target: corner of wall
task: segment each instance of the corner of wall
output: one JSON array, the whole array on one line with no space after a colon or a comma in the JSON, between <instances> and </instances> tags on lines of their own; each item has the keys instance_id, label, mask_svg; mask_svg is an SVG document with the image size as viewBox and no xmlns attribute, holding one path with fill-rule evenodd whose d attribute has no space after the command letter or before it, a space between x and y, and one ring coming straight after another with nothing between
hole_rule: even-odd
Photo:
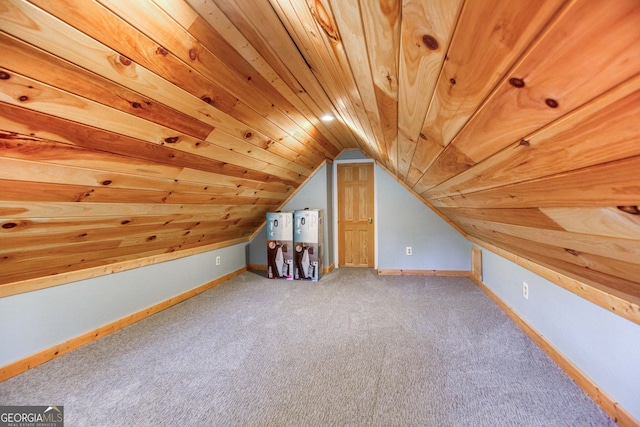
<instances>
[{"instance_id":1,"label":"corner of wall","mask_svg":"<svg viewBox=\"0 0 640 427\"><path fill-rule=\"evenodd\" d=\"M482 252L481 261L482 280L472 277L509 316L614 419L622 425L637 425L640 415L640 402L637 398L640 394L640 367L637 363L637 356L640 352L640 325L592 302L537 274L536 269L529 269L514 262L507 253L501 253L490 246L487 251ZM523 293L523 282L527 284L526 297Z\"/></svg>"},{"instance_id":2,"label":"corner of wall","mask_svg":"<svg viewBox=\"0 0 640 427\"><path fill-rule=\"evenodd\" d=\"M233 245L164 262L76 281L25 293L21 293L0 298L0 364L3 372L7 371L6 365L12 365L14 370L22 366L30 367L36 362L41 363L60 354L65 349L84 344L94 331L100 331L101 336L114 329L104 325L119 324L125 319L153 312L154 307L166 307L196 294L210 284L215 284L247 269L247 241ZM215 264L220 256L220 265Z\"/></svg>"},{"instance_id":3,"label":"corner of wall","mask_svg":"<svg viewBox=\"0 0 640 427\"><path fill-rule=\"evenodd\" d=\"M377 223L384 226L378 226L378 269L383 270L430 270L447 272L456 271L470 272L471 268L471 243L451 222L443 218L441 214L382 167L376 167ZM407 255L407 247L411 247L411 255Z\"/></svg>"}]
</instances>

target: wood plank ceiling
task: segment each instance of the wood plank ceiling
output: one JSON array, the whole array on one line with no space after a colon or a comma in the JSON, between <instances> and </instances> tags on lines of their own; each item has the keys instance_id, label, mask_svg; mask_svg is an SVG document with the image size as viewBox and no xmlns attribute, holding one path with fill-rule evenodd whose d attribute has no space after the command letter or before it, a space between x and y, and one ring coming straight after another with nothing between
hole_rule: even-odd
<instances>
[{"instance_id":1,"label":"wood plank ceiling","mask_svg":"<svg viewBox=\"0 0 640 427\"><path fill-rule=\"evenodd\" d=\"M470 236L637 303L640 292L640 2L589 0L248 0L2 0L0 12L0 285L217 243L245 241L263 221L265 212L277 208L325 159L334 159L343 149L360 148ZM319 119L326 113L336 118L328 123Z\"/></svg>"}]
</instances>

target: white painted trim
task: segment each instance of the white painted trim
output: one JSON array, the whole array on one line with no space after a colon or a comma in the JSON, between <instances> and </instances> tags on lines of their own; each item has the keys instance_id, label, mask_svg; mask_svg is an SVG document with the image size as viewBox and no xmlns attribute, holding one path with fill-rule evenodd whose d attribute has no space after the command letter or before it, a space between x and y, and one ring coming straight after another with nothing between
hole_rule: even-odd
<instances>
[{"instance_id":1,"label":"white painted trim","mask_svg":"<svg viewBox=\"0 0 640 427\"><path fill-rule=\"evenodd\" d=\"M375 217L374 230L374 238L375 242L374 249L374 268L377 269L378 265L378 212L377 181L375 178L376 162L372 159L347 159L343 160L333 160L333 190L333 215L334 255L334 260L335 268L339 268L338 247L338 203L337 168L338 164L370 163L374 163L374 213Z\"/></svg>"}]
</instances>

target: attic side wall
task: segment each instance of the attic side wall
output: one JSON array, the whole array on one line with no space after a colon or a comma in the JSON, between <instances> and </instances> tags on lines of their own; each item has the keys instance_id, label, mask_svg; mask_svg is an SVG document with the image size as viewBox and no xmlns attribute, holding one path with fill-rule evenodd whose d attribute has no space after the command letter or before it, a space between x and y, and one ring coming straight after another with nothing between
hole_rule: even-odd
<instances>
[{"instance_id":1,"label":"attic side wall","mask_svg":"<svg viewBox=\"0 0 640 427\"><path fill-rule=\"evenodd\" d=\"M375 193L378 261L377 267L386 271L405 270L471 271L470 263L471 243L442 219L380 167L375 164ZM334 263L334 230L333 207L334 177L330 165L325 165L282 207L283 211L307 208L323 208L325 217L324 240L324 268ZM251 241L249 248L249 265L266 265L266 238L264 226ZM359 151L345 151L336 161L360 161L368 159ZM412 246L413 256L405 256L406 246Z\"/></svg>"},{"instance_id":2,"label":"attic side wall","mask_svg":"<svg viewBox=\"0 0 640 427\"><path fill-rule=\"evenodd\" d=\"M381 166L376 163L374 167L375 190L376 266L380 274L418 274L435 271L441 273L452 272L467 272L471 270L471 243L423 203L420 199L401 184ZM369 160L360 150L350 150L343 152L334 163ZM406 246L412 246L413 255L406 256Z\"/></svg>"},{"instance_id":3,"label":"attic side wall","mask_svg":"<svg viewBox=\"0 0 640 427\"><path fill-rule=\"evenodd\" d=\"M640 353L640 325L628 320L568 291L561 287L510 261L489 251L482 251L483 283L558 350L599 387L637 420L640 420L640 365L637 358ZM528 299L524 298L522 292L523 281L528 284Z\"/></svg>"},{"instance_id":4,"label":"attic side wall","mask_svg":"<svg viewBox=\"0 0 640 427\"><path fill-rule=\"evenodd\" d=\"M61 344L87 333L134 314L222 277L247 268L247 242L212 251L152 265L30 292L0 298L0 368ZM216 256L221 256L221 266L215 266Z\"/></svg>"},{"instance_id":5,"label":"attic side wall","mask_svg":"<svg viewBox=\"0 0 640 427\"><path fill-rule=\"evenodd\" d=\"M306 208L315 209L322 209L324 217L324 236L323 261L324 267L330 266L333 262L333 237L331 224L333 220L331 200L332 194L330 164L325 163L302 187L298 189L291 199L279 209L283 211L292 211ZM249 265L267 265L266 254L266 234L264 224L249 243Z\"/></svg>"},{"instance_id":6,"label":"attic side wall","mask_svg":"<svg viewBox=\"0 0 640 427\"><path fill-rule=\"evenodd\" d=\"M378 270L410 270L471 271L471 243L398 182L376 164L376 185L378 233ZM412 255L406 255L406 247L412 247Z\"/></svg>"}]
</instances>

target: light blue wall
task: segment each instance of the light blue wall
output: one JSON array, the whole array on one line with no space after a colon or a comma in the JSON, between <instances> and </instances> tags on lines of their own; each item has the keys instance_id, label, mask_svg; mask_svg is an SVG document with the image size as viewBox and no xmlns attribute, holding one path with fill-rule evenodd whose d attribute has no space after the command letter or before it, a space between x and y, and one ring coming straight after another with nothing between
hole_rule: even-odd
<instances>
[{"instance_id":1,"label":"light blue wall","mask_svg":"<svg viewBox=\"0 0 640 427\"><path fill-rule=\"evenodd\" d=\"M244 243L196 255L94 278L21 294L0 298L0 366L4 366L64 342L195 288L246 266L247 262L247 243ZM215 266L215 256L221 256L221 266Z\"/></svg>"},{"instance_id":2,"label":"light blue wall","mask_svg":"<svg viewBox=\"0 0 640 427\"><path fill-rule=\"evenodd\" d=\"M323 256L323 263L326 268L333 263L333 232L332 183L331 165L324 163L317 171L305 184L281 209L283 211L292 211L306 208L315 209L322 209L324 217L324 230L323 237L324 241ZM262 265L266 265L266 236L265 227L263 226L251 241L249 247L249 259L251 264Z\"/></svg>"},{"instance_id":3,"label":"light blue wall","mask_svg":"<svg viewBox=\"0 0 640 427\"><path fill-rule=\"evenodd\" d=\"M509 306L550 342L606 393L640 421L640 326L592 303L554 284L522 267L487 250L483 250L482 258L483 270L483 282ZM529 298L525 299L522 294L522 281L529 285Z\"/></svg>"},{"instance_id":4,"label":"light blue wall","mask_svg":"<svg viewBox=\"0 0 640 427\"><path fill-rule=\"evenodd\" d=\"M458 270L469 271L471 267L471 243L429 208L383 169L376 165L374 175L375 185L377 268L393 270ZM344 151L335 163L347 163L351 160L359 161L367 158L360 150ZM406 256L406 246L412 247L413 255Z\"/></svg>"},{"instance_id":5,"label":"light blue wall","mask_svg":"<svg viewBox=\"0 0 640 427\"><path fill-rule=\"evenodd\" d=\"M448 224L380 167L375 166L375 181L377 210L376 217L378 257L377 269L444 270L460 270L469 271L471 267L471 243ZM307 208L323 208L325 217L324 240L324 267L334 262L333 185L334 167L330 164L322 167L295 195L282 209L283 211ZM266 237L264 226L250 243L250 264L266 265ZM368 158L358 150L351 150L343 153L336 161L364 160ZM406 246L412 246L413 256L405 256Z\"/></svg>"},{"instance_id":6,"label":"light blue wall","mask_svg":"<svg viewBox=\"0 0 640 427\"><path fill-rule=\"evenodd\" d=\"M362 151L358 150L349 150L342 152L338 158L335 160L362 160L369 159Z\"/></svg>"},{"instance_id":7,"label":"light blue wall","mask_svg":"<svg viewBox=\"0 0 640 427\"><path fill-rule=\"evenodd\" d=\"M460 270L469 271L471 267L471 243L398 182L384 170L376 166L375 178L376 182L378 246L378 269L441 270ZM412 247L413 256L406 255L406 246Z\"/></svg>"}]
</instances>

